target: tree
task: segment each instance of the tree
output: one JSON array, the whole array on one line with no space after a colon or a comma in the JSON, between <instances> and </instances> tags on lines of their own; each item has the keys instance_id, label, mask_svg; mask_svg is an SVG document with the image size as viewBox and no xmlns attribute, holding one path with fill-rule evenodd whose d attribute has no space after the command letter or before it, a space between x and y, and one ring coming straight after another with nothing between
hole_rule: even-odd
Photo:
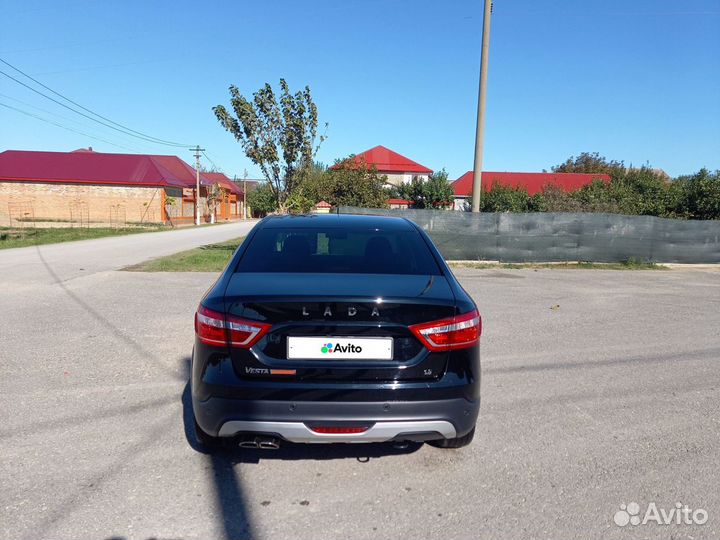
<instances>
[{"instance_id":1,"label":"tree","mask_svg":"<svg viewBox=\"0 0 720 540\"><path fill-rule=\"evenodd\" d=\"M207 187L206 198L206 203L211 223L215 223L215 213L218 206L223 197L222 189L220 187L218 183L214 183Z\"/></svg>"},{"instance_id":2,"label":"tree","mask_svg":"<svg viewBox=\"0 0 720 540\"><path fill-rule=\"evenodd\" d=\"M454 190L448 178L448 174L443 167L442 170L432 174L423 186L426 205L433 208L442 208L451 206L454 198Z\"/></svg>"},{"instance_id":3,"label":"tree","mask_svg":"<svg viewBox=\"0 0 720 540\"><path fill-rule=\"evenodd\" d=\"M562 164L552 168L553 172L563 172L608 174L612 178L609 183L597 180L569 195L571 200L544 195L545 208L559 210L564 206L570 211L618 213L631 215L680 216L677 189L670 189L670 184L665 174L646 165L639 167L626 167L622 161L609 160L597 153L584 152L577 157L571 157Z\"/></svg>"},{"instance_id":4,"label":"tree","mask_svg":"<svg viewBox=\"0 0 720 540\"><path fill-rule=\"evenodd\" d=\"M175 225L172 220L176 216L178 208L177 207L177 198L170 196L166 196L165 201L165 207L166 215L170 224L174 229Z\"/></svg>"},{"instance_id":5,"label":"tree","mask_svg":"<svg viewBox=\"0 0 720 540\"><path fill-rule=\"evenodd\" d=\"M323 190L323 186L327 183L327 177L330 173L327 167L322 162L315 162L310 166L305 169L299 186L288 199L288 208L293 213L306 213L311 211L323 198L320 194Z\"/></svg>"},{"instance_id":6,"label":"tree","mask_svg":"<svg viewBox=\"0 0 720 540\"><path fill-rule=\"evenodd\" d=\"M415 208L443 208L451 206L454 196L454 191L448 179L448 173L444 169L433 174L425 181L415 178L408 184L404 184L395 189L395 193L399 197L412 201Z\"/></svg>"},{"instance_id":7,"label":"tree","mask_svg":"<svg viewBox=\"0 0 720 540\"><path fill-rule=\"evenodd\" d=\"M615 160L609 161L597 152L592 153L586 152L582 152L578 157L572 156L563 163L551 168L552 171L558 173L590 173L607 174L614 176L625 172L624 162Z\"/></svg>"},{"instance_id":8,"label":"tree","mask_svg":"<svg viewBox=\"0 0 720 540\"><path fill-rule=\"evenodd\" d=\"M320 135L318 146L314 145L317 136L318 112L308 86L292 95L285 80L280 78L280 95L278 99L269 83L253 94L252 100L246 99L235 85L230 86L230 102L234 115L221 104L212 109L222 126L240 142L247 157L260 168L276 201L276 208L283 212L287 211L287 201L299 184L304 169L310 166L314 156L325 137Z\"/></svg>"},{"instance_id":9,"label":"tree","mask_svg":"<svg viewBox=\"0 0 720 540\"><path fill-rule=\"evenodd\" d=\"M694 175L680 177L672 183L680 186L679 205L682 213L694 219L720 219L720 170L713 173L704 168Z\"/></svg>"},{"instance_id":10,"label":"tree","mask_svg":"<svg viewBox=\"0 0 720 540\"><path fill-rule=\"evenodd\" d=\"M337 161L334 168L328 169L322 164L318 163L306 170L300 186L297 205L301 206L304 200L313 201L313 205L319 201L323 200L335 206L354 206L376 208L383 208L387 206L388 191L385 187L387 176L379 175L375 166L369 167L366 162L356 163L351 156L346 159Z\"/></svg>"}]
</instances>

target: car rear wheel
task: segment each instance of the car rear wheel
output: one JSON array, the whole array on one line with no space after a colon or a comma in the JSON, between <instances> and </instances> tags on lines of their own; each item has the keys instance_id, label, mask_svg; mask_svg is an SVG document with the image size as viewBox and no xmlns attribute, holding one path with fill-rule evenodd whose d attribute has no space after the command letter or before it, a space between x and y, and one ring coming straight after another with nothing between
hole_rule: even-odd
<instances>
[{"instance_id":1,"label":"car rear wheel","mask_svg":"<svg viewBox=\"0 0 720 540\"><path fill-rule=\"evenodd\" d=\"M195 429L196 437L198 441L204 447L209 450L217 449L223 447L223 442L222 438L212 436L204 432L195 419L194 425Z\"/></svg>"},{"instance_id":2,"label":"car rear wheel","mask_svg":"<svg viewBox=\"0 0 720 540\"><path fill-rule=\"evenodd\" d=\"M475 429L473 426L472 430L463 436L455 438L427 441L430 445L438 448L457 449L468 445L472 442L475 433Z\"/></svg>"}]
</instances>

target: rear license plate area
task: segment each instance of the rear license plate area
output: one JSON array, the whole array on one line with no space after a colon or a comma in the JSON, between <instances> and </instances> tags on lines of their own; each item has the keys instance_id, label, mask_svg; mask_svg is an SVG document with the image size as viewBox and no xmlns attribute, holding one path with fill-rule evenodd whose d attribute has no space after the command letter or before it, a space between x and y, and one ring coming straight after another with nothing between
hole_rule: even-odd
<instances>
[{"instance_id":1,"label":"rear license plate area","mask_svg":"<svg viewBox=\"0 0 720 540\"><path fill-rule=\"evenodd\" d=\"M287 341L287 358L299 360L393 360L393 338L389 337L310 337L288 336Z\"/></svg>"}]
</instances>

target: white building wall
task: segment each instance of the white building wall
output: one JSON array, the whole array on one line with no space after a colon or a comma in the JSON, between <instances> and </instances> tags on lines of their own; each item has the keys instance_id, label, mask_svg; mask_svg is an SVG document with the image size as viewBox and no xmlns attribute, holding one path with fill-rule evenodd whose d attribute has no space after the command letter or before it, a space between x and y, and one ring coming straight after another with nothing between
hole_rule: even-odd
<instances>
[{"instance_id":1,"label":"white building wall","mask_svg":"<svg viewBox=\"0 0 720 540\"><path fill-rule=\"evenodd\" d=\"M378 174L385 175L387 178L388 183L393 185L398 186L402 184L408 184L412 181L413 177L418 177L422 181L428 181L428 174L406 173L388 172L378 171Z\"/></svg>"},{"instance_id":2,"label":"white building wall","mask_svg":"<svg viewBox=\"0 0 720 540\"><path fill-rule=\"evenodd\" d=\"M455 196L453 203L453 210L460 211L464 211L466 205L470 204L470 198L466 196Z\"/></svg>"}]
</instances>

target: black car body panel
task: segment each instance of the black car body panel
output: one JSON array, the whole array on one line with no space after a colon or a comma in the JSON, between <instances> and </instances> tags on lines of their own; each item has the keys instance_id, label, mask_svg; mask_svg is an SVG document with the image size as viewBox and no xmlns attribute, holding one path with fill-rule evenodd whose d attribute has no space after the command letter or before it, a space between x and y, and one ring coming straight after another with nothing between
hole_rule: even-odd
<instances>
[{"instance_id":1,"label":"black car body panel","mask_svg":"<svg viewBox=\"0 0 720 540\"><path fill-rule=\"evenodd\" d=\"M475 426L480 402L480 374L479 343L452 350L430 350L409 327L433 321L449 320L477 309L424 232L406 219L368 216L327 215L321 216L290 216L266 218L253 229L201 303L202 308L266 326L266 333L249 348L206 343L196 337L193 354L192 387L193 406L198 426L210 436L224 435L223 426L273 426L279 422L322 423L375 422L419 422L442 421L452 424L456 437L466 434ZM322 358L289 358L289 338L317 337L342 339L346 336L357 338L392 338L391 354L384 359ZM427 254L405 256L415 258L389 267L375 257L376 250L394 256L410 245L415 252L426 248ZM404 431L393 438L423 439L448 435L428 424L430 433ZM292 243L293 259L282 258ZM247 262L249 256L268 260ZM376 240L385 234L390 241ZM258 241L247 251L257 234ZM340 246L334 254L333 242ZM387 269L395 273L376 273Z\"/></svg>"}]
</instances>

